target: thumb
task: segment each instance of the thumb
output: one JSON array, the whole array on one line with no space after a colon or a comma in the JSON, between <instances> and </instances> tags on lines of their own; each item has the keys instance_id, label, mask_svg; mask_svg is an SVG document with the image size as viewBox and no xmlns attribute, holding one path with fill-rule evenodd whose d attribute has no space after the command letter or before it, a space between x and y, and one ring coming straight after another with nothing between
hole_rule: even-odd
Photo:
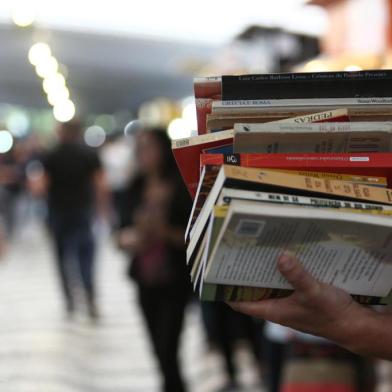
<instances>
[{"instance_id":1,"label":"thumb","mask_svg":"<svg viewBox=\"0 0 392 392\"><path fill-rule=\"evenodd\" d=\"M319 288L319 284L303 267L297 259L291 256L285 254L280 256L278 260L278 268L281 273L288 281L293 287L295 291L310 292L314 292L314 290Z\"/></svg>"}]
</instances>

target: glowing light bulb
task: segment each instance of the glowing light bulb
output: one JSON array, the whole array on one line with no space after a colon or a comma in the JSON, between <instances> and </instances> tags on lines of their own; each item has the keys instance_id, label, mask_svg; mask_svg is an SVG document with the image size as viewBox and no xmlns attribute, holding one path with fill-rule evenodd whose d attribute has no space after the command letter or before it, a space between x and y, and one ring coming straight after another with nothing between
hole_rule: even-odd
<instances>
[{"instance_id":1,"label":"glowing light bulb","mask_svg":"<svg viewBox=\"0 0 392 392\"><path fill-rule=\"evenodd\" d=\"M66 101L62 101L55 106L53 108L53 114L56 120L60 122L66 122L72 120L72 119L75 115L75 111L76 111L74 103L70 100L64 100Z\"/></svg>"},{"instance_id":2,"label":"glowing light bulb","mask_svg":"<svg viewBox=\"0 0 392 392\"><path fill-rule=\"evenodd\" d=\"M53 106L57 106L57 105L61 104L61 102L69 100L70 95L69 91L67 87L64 86L60 88L49 92L47 96L48 103Z\"/></svg>"},{"instance_id":3,"label":"glowing light bulb","mask_svg":"<svg viewBox=\"0 0 392 392\"><path fill-rule=\"evenodd\" d=\"M43 83L43 88L46 94L50 94L52 92L62 88L66 86L66 84L65 79L63 75L59 73L54 73L44 78Z\"/></svg>"},{"instance_id":4,"label":"glowing light bulb","mask_svg":"<svg viewBox=\"0 0 392 392\"><path fill-rule=\"evenodd\" d=\"M45 78L57 73L58 67L58 63L56 59L52 56L49 57L40 59L37 65L36 66L36 72L41 78Z\"/></svg>"},{"instance_id":5,"label":"glowing light bulb","mask_svg":"<svg viewBox=\"0 0 392 392\"><path fill-rule=\"evenodd\" d=\"M13 5L11 17L14 24L20 27L26 27L32 25L34 22L36 17L36 13L34 8L31 2L25 0L23 1L14 1L14 5Z\"/></svg>"},{"instance_id":6,"label":"glowing light bulb","mask_svg":"<svg viewBox=\"0 0 392 392\"><path fill-rule=\"evenodd\" d=\"M32 45L29 51L28 56L29 61L32 65L36 66L42 59L46 58L50 58L51 54L51 50L48 44L41 42L39 42Z\"/></svg>"},{"instance_id":7,"label":"glowing light bulb","mask_svg":"<svg viewBox=\"0 0 392 392\"><path fill-rule=\"evenodd\" d=\"M13 145L13 138L12 134L9 131L5 130L1 130L0 133L0 153L6 153L11 150L11 149Z\"/></svg>"}]
</instances>

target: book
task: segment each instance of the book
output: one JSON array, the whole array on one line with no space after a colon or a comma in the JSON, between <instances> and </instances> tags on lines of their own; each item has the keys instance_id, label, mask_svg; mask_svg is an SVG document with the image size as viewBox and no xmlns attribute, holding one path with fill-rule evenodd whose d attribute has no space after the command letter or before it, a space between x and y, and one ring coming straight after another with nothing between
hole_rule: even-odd
<instances>
[{"instance_id":1,"label":"book","mask_svg":"<svg viewBox=\"0 0 392 392\"><path fill-rule=\"evenodd\" d=\"M366 70L368 71L346 72L322 72L300 73L285 73L244 75L234 76L222 76L221 86L222 92L222 100L274 99L287 98L303 99L308 98L336 98L359 97L383 97L388 96L389 88L387 87L392 87L392 70Z\"/></svg>"},{"instance_id":2,"label":"book","mask_svg":"<svg viewBox=\"0 0 392 392\"><path fill-rule=\"evenodd\" d=\"M368 186L345 181L333 180L326 178L316 178L309 176L294 173L290 174L283 173L269 169L247 168L227 165L223 165L220 170L212 187L208 194L196 219L192 215L190 218L193 222L187 232L187 261L192 260L195 250L200 244L200 237L205 232L206 226L210 212L215 204L223 187L269 192L292 194L299 196L314 196L346 200L368 202L376 204L392 204L392 190L388 188L384 188L373 186Z\"/></svg>"},{"instance_id":3,"label":"book","mask_svg":"<svg viewBox=\"0 0 392 392\"><path fill-rule=\"evenodd\" d=\"M279 112L280 111L289 111L294 112L297 110L311 110L324 111L341 108L352 109L357 109L361 108L366 109L373 106L379 110L386 110L390 109L392 102L392 97L383 97L361 98L353 97L355 98L329 98L295 99L270 99L248 100L235 100L231 101L213 100L212 105L211 112L216 114L228 112L233 113L259 113L271 111Z\"/></svg>"},{"instance_id":4,"label":"book","mask_svg":"<svg viewBox=\"0 0 392 392\"><path fill-rule=\"evenodd\" d=\"M196 109L198 132L199 135L206 133L206 118L207 114L211 113L213 101L221 99L221 77L205 77L201 78L194 78L194 89Z\"/></svg>"},{"instance_id":5,"label":"book","mask_svg":"<svg viewBox=\"0 0 392 392\"><path fill-rule=\"evenodd\" d=\"M200 158L201 170L203 174L199 181L200 190L196 194L185 237L188 243L190 232L198 216L218 174L219 166L226 164L245 167L278 169L278 171L282 169L288 170L290 174L296 173L300 175L327 178L346 181L350 181L372 186L388 186L392 189L392 153L387 154L359 154L354 155L346 154L337 154L333 155L319 154L296 154L292 155L288 154L238 154L234 155L214 154L202 154Z\"/></svg>"},{"instance_id":6,"label":"book","mask_svg":"<svg viewBox=\"0 0 392 392\"><path fill-rule=\"evenodd\" d=\"M200 154L206 151L228 151L232 151L233 135L233 130L219 132L175 140L172 141L172 148L173 154L182 177L190 193L193 199L197 191L199 172L199 160Z\"/></svg>"},{"instance_id":7,"label":"book","mask_svg":"<svg viewBox=\"0 0 392 392\"><path fill-rule=\"evenodd\" d=\"M280 123L254 124L235 124L234 133L234 152L251 153L324 153L387 152L392 150L392 122L366 122L351 123L339 122L337 123L314 123L302 124Z\"/></svg>"},{"instance_id":8,"label":"book","mask_svg":"<svg viewBox=\"0 0 392 392\"><path fill-rule=\"evenodd\" d=\"M245 167L268 168L268 164L263 156L259 158L258 154L225 155L223 154L202 154L200 157L201 171L201 175L198 188L196 194L185 234L185 240L188 242L191 230L216 179L221 165L226 164L232 164ZM330 166L325 172L315 171L308 167L301 170L295 170L289 167L287 170L279 169L273 169L276 171L291 174L296 174L320 178L326 178L345 181L350 181L366 185L387 187L387 181L386 177L378 176L364 176L356 174L341 173L331 172L334 166Z\"/></svg>"},{"instance_id":9,"label":"book","mask_svg":"<svg viewBox=\"0 0 392 392\"><path fill-rule=\"evenodd\" d=\"M302 171L307 171L327 173L332 172L336 174L343 173L353 175L366 176L369 184L374 183L374 185L384 185L384 180L379 181L376 177L386 178L387 186L392 189L392 153L364 153L352 154L348 153L338 154L301 154L294 153L290 154L201 154L200 159L201 168L205 165L221 165L226 164L249 167L284 169Z\"/></svg>"},{"instance_id":10,"label":"book","mask_svg":"<svg viewBox=\"0 0 392 392\"><path fill-rule=\"evenodd\" d=\"M198 216L211 189L212 188L220 170L220 166L213 165L203 166L195 197L193 202L191 211L185 233L185 240L186 244L189 241L190 233Z\"/></svg>"},{"instance_id":11,"label":"book","mask_svg":"<svg viewBox=\"0 0 392 392\"><path fill-rule=\"evenodd\" d=\"M389 261L392 255L392 238L391 234L392 220L388 217L380 215L360 214L352 212L340 212L336 214L333 210L296 206L275 206L267 203L233 200L228 209L226 217L205 270L204 281L208 283L223 284L279 289L291 289L289 285L277 270L276 261L280 254L288 251L301 260L305 268L318 280L337 286L353 294L380 297L387 296L392 288L392 265Z\"/></svg>"},{"instance_id":12,"label":"book","mask_svg":"<svg viewBox=\"0 0 392 392\"><path fill-rule=\"evenodd\" d=\"M222 130L234 128L234 124L239 123L262 123L278 121L289 121L293 118L300 117L309 118L312 114L319 113L318 107L314 108L310 107L306 108L279 108L274 107L268 108L263 107L259 110L251 109L251 113L245 109L235 110L234 111L228 110L218 113L212 113L207 115L207 133ZM346 121L354 122L367 121L390 121L392 114L392 106L385 108L381 108L377 106L357 107L335 109L327 110L326 113L331 112L339 113L341 111L347 113L347 117L337 115L333 117L335 122ZM319 121L311 121L314 122L321 122Z\"/></svg>"},{"instance_id":13,"label":"book","mask_svg":"<svg viewBox=\"0 0 392 392\"><path fill-rule=\"evenodd\" d=\"M365 212L372 211L382 211L392 213L392 206L383 206L365 203L352 202L336 200L288 195L246 191L242 190L223 188L210 219L210 224L215 234L209 238L208 245L210 254L226 217L228 209L228 205L233 200L249 200L253 201L298 205L328 208L351 209L361 210ZM291 294L293 290L267 288L209 283L200 281L200 299L204 301L257 301L272 298L279 298L287 296ZM365 304L387 304L392 303L392 296L384 297L354 296L355 301ZM203 266L198 265L199 275L196 277L200 279L200 272ZM207 242L204 240L203 247L207 246Z\"/></svg>"},{"instance_id":14,"label":"book","mask_svg":"<svg viewBox=\"0 0 392 392\"><path fill-rule=\"evenodd\" d=\"M376 186L388 186L392 188L392 153L374 153L368 154L364 153L354 154L343 153L343 154L241 154L200 154L200 165L201 169L205 165L221 165L225 164L248 167L268 168L272 169L298 171L300 175L309 172L324 177L329 177L332 175L335 179L358 182Z\"/></svg>"},{"instance_id":15,"label":"book","mask_svg":"<svg viewBox=\"0 0 392 392\"><path fill-rule=\"evenodd\" d=\"M223 188L215 204L214 212L210 217L209 226L213 225L212 231L213 233L222 226L223 220L226 216L228 206L232 200L244 200L256 202L290 205L294 205L334 209L339 209L340 211L349 210L354 210L366 212L382 211L385 213L392 214L392 206L388 205L379 205L370 203L366 203L323 198L292 195L288 194L261 192L257 191L248 191L241 189ZM198 250L198 254L202 253L202 249L206 246L206 239L207 235L205 235L201 244ZM210 247L215 241L217 235L213 235L208 241ZM197 256L193 262L195 264L201 263L201 258ZM197 269L198 273L196 277L200 276L201 267L199 264ZM204 299L203 294L200 298ZM191 280L194 281L194 275ZM213 291L207 291L210 293Z\"/></svg>"},{"instance_id":16,"label":"book","mask_svg":"<svg viewBox=\"0 0 392 392\"><path fill-rule=\"evenodd\" d=\"M211 130L215 131L224 129L219 129L220 123L218 122L223 120L224 128L226 129L233 128L236 123L260 123L273 122L284 123L288 122L293 123L308 123L331 122L346 122L350 121L349 110L341 108L343 109L330 110L324 112L308 113L297 116L285 118L272 118L266 116L257 115L249 118L252 121L247 121L247 118L236 117L229 124L225 116L220 115L212 117L214 115L207 115L207 133ZM226 125L230 124L230 126Z\"/></svg>"},{"instance_id":17,"label":"book","mask_svg":"<svg viewBox=\"0 0 392 392\"><path fill-rule=\"evenodd\" d=\"M183 146L173 144L173 152L181 155L177 161L194 200L185 238L187 245L186 256L193 285L202 300L259 300L290 295L292 289L276 269L276 258L285 250L297 257L315 278L342 288L350 293L356 301L366 304L392 304L392 234L392 95L387 87L392 84L392 70L371 70L356 72L299 73L228 76L194 79L199 134L217 134L216 145L208 139L182 140ZM222 131L230 134L228 139L221 138Z\"/></svg>"},{"instance_id":18,"label":"book","mask_svg":"<svg viewBox=\"0 0 392 392\"><path fill-rule=\"evenodd\" d=\"M221 192L216 202L215 206L229 205L232 200L247 200L259 202L297 205L324 208L352 209L366 211L388 211L392 212L392 205L376 204L365 202L324 198L311 196L303 196L280 193L276 193L257 191L250 191L241 189L229 188L222 188Z\"/></svg>"}]
</instances>

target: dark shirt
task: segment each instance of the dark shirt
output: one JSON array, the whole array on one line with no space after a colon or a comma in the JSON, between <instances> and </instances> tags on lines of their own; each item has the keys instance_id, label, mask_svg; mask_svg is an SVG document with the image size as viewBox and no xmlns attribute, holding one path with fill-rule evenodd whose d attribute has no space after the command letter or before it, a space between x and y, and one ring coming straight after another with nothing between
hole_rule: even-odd
<instances>
[{"instance_id":1,"label":"dark shirt","mask_svg":"<svg viewBox=\"0 0 392 392\"><path fill-rule=\"evenodd\" d=\"M186 265L186 258L185 245L180 245L166 244L167 252L166 268L170 273L170 279L166 282L166 286L189 289L190 285L189 272ZM173 179L174 191L168 206L167 216L169 224L174 227L181 227L185 230L192 204L191 199L181 179L176 177ZM129 185L123 194L121 206L120 228L131 227L134 223L134 218L135 212L142 206L142 195L145 188L143 178L135 178ZM129 271L129 276L136 280L142 287L145 283L139 273L137 266L141 263L136 254L131 259Z\"/></svg>"},{"instance_id":2,"label":"dark shirt","mask_svg":"<svg viewBox=\"0 0 392 392\"><path fill-rule=\"evenodd\" d=\"M59 145L45 156L42 161L46 172L49 177L49 186L48 199L49 209L60 211L78 211L91 208L94 202L93 191L93 178L95 173L101 169L101 164L97 153L92 149L84 145L75 143L64 143Z\"/></svg>"}]
</instances>

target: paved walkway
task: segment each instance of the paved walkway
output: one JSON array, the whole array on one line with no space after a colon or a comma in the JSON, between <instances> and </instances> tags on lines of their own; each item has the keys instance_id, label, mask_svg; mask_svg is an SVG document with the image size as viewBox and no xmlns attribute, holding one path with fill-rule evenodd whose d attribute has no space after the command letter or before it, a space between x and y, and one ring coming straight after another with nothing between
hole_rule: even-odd
<instances>
[{"instance_id":1,"label":"paved walkway","mask_svg":"<svg viewBox=\"0 0 392 392\"><path fill-rule=\"evenodd\" d=\"M4 260L0 261L0 392L157 392L159 383L155 365L145 333L140 314L136 305L134 288L124 276L125 260L107 238L100 250L97 268L101 319L98 325L93 325L80 313L71 321L64 317L60 294L48 242L43 229L39 224L28 224L12 243ZM215 353L207 353L198 309L194 306L187 314L185 331L183 337L182 357L191 392L216 392L224 382L220 358ZM240 351L238 355L242 382L248 386L240 391L261 391L256 385L252 362L247 352Z\"/></svg>"}]
</instances>

